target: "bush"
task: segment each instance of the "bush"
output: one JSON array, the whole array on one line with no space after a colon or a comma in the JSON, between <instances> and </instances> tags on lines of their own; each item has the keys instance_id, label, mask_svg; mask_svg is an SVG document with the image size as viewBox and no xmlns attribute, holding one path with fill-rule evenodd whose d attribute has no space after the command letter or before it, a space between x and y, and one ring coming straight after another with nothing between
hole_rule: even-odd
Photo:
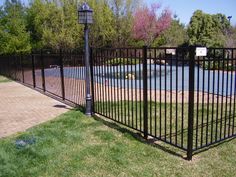
<instances>
[{"instance_id":1,"label":"bush","mask_svg":"<svg viewBox=\"0 0 236 177\"><path fill-rule=\"evenodd\" d=\"M138 59L124 58L113 58L115 59L108 60L106 63L106 64L114 66L119 65L135 65L140 63L140 60Z\"/></svg>"},{"instance_id":2,"label":"bush","mask_svg":"<svg viewBox=\"0 0 236 177\"><path fill-rule=\"evenodd\" d=\"M223 61L204 61L201 65L201 67L205 68L203 69L216 70L223 70L223 68L226 72L227 70L229 71L233 70L234 71L236 70L236 66L235 66L230 62L226 63L228 62L226 60L223 64Z\"/></svg>"}]
</instances>

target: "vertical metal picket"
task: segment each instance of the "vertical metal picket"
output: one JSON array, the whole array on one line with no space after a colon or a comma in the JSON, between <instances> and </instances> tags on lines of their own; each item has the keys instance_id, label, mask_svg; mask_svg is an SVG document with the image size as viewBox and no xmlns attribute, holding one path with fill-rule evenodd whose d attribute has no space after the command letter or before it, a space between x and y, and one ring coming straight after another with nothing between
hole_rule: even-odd
<instances>
[{"instance_id":1,"label":"vertical metal picket","mask_svg":"<svg viewBox=\"0 0 236 177\"><path fill-rule=\"evenodd\" d=\"M190 49L189 68L189 102L188 119L188 131L187 148L187 158L188 160L192 160L193 148L193 132L194 114L194 82L195 68L195 47L191 47Z\"/></svg>"},{"instance_id":2,"label":"vertical metal picket","mask_svg":"<svg viewBox=\"0 0 236 177\"><path fill-rule=\"evenodd\" d=\"M10 64L11 56L8 56L7 63L7 69L5 71L7 77L11 78L10 74L11 73L6 71L10 71Z\"/></svg>"},{"instance_id":3,"label":"vertical metal picket","mask_svg":"<svg viewBox=\"0 0 236 177\"><path fill-rule=\"evenodd\" d=\"M35 65L34 56L32 52L31 56L32 62L32 71L33 85L34 89L36 86L35 73Z\"/></svg>"},{"instance_id":4,"label":"vertical metal picket","mask_svg":"<svg viewBox=\"0 0 236 177\"><path fill-rule=\"evenodd\" d=\"M144 118L143 119L144 123L143 121L144 131L144 138L147 139L148 135L148 101L147 86L148 82L147 81L147 46L144 46L143 49L143 114Z\"/></svg>"},{"instance_id":5,"label":"vertical metal picket","mask_svg":"<svg viewBox=\"0 0 236 177\"><path fill-rule=\"evenodd\" d=\"M45 82L45 78L44 65L43 51L42 49L40 53L42 54L40 54L41 60L41 69L42 79L42 83L43 91L45 92L46 91Z\"/></svg>"},{"instance_id":6,"label":"vertical metal picket","mask_svg":"<svg viewBox=\"0 0 236 177\"><path fill-rule=\"evenodd\" d=\"M17 56L13 55L14 65L14 79L17 80L17 68L16 57Z\"/></svg>"},{"instance_id":7,"label":"vertical metal picket","mask_svg":"<svg viewBox=\"0 0 236 177\"><path fill-rule=\"evenodd\" d=\"M23 61L22 62L23 58L21 53L20 55L20 62L22 75L22 81L24 84L24 74Z\"/></svg>"},{"instance_id":8,"label":"vertical metal picket","mask_svg":"<svg viewBox=\"0 0 236 177\"><path fill-rule=\"evenodd\" d=\"M60 63L60 70L61 84L61 89L62 99L65 100L65 90L64 79L64 75L63 60L62 51L60 48L60 55L59 59Z\"/></svg>"}]
</instances>

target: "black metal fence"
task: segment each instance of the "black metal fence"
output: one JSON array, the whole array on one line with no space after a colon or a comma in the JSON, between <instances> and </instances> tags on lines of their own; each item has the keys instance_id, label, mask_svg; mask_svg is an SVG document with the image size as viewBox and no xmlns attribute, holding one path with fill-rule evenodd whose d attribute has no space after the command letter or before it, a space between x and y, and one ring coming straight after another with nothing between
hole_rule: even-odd
<instances>
[{"instance_id":1,"label":"black metal fence","mask_svg":"<svg viewBox=\"0 0 236 177\"><path fill-rule=\"evenodd\" d=\"M93 106L93 111L97 113L138 131L144 134L145 137L150 136L186 151L188 159L191 159L194 152L229 138L236 136L235 126L236 68L236 49L216 48L209 48L206 57L199 57L195 56L195 48L191 47L183 48L125 48L91 49L91 70ZM60 99L65 100L76 105L84 107L85 103L85 71L84 60L82 51L73 52L69 51L51 51L43 50L27 56L2 56L0 59L0 74L4 75L32 87L53 95Z\"/></svg>"},{"instance_id":2,"label":"black metal fence","mask_svg":"<svg viewBox=\"0 0 236 177\"><path fill-rule=\"evenodd\" d=\"M84 96L85 98L85 85L84 62L84 58L83 51L66 51L62 51L42 50L40 51L36 51L29 55L3 56L0 57L0 74L1 74L19 82L43 92L77 106L85 106Z\"/></svg>"}]
</instances>

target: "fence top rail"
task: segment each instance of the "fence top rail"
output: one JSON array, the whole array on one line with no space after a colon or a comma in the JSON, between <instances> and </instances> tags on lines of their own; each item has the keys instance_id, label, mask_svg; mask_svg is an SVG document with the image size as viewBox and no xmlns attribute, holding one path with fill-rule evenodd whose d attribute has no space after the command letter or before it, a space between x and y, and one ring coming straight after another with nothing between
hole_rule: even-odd
<instances>
[{"instance_id":1,"label":"fence top rail","mask_svg":"<svg viewBox=\"0 0 236 177\"><path fill-rule=\"evenodd\" d=\"M1 54L0 57L11 57L16 56L14 57L21 56L40 55L40 54L47 55L57 55L61 53L64 55L67 54L79 55L83 55L84 54L84 50L83 48L79 48L77 49L63 49L59 50L47 49L36 50L32 50L31 53L21 53L15 54L17 53L9 54ZM125 50L142 50L145 48L143 47L131 47L105 48L98 48L92 47L90 48L96 51L106 51ZM170 49L177 50L188 50L193 47L198 47L196 46L189 46L185 47L147 47L147 50L166 50ZM220 50L225 51L229 50L234 51L236 50L236 48L230 48L214 47L211 47L207 48L209 51L214 50Z\"/></svg>"},{"instance_id":2,"label":"fence top rail","mask_svg":"<svg viewBox=\"0 0 236 177\"><path fill-rule=\"evenodd\" d=\"M101 48L91 47L92 49L99 50L122 50L135 49L140 50L144 48L142 47L124 47L112 48L104 47L106 48ZM168 49L189 49L195 47L195 48L199 46L187 46L185 47L147 47L147 49L158 49L156 50L161 49L161 50ZM236 50L236 48L231 48L215 47L206 47L207 49L212 50Z\"/></svg>"},{"instance_id":3,"label":"fence top rail","mask_svg":"<svg viewBox=\"0 0 236 177\"><path fill-rule=\"evenodd\" d=\"M60 53L80 53L84 52L84 49L83 48L79 48L77 49L44 49L32 50L31 53L55 53L53 54L57 53L55 54Z\"/></svg>"},{"instance_id":4,"label":"fence top rail","mask_svg":"<svg viewBox=\"0 0 236 177\"><path fill-rule=\"evenodd\" d=\"M144 48L140 47L127 47L113 48L99 48L91 47L91 49L96 50L130 50L128 49L133 50L131 49L141 50Z\"/></svg>"},{"instance_id":5,"label":"fence top rail","mask_svg":"<svg viewBox=\"0 0 236 177\"><path fill-rule=\"evenodd\" d=\"M209 49L222 50L236 50L236 48L220 48L208 47L210 48L206 48Z\"/></svg>"}]
</instances>

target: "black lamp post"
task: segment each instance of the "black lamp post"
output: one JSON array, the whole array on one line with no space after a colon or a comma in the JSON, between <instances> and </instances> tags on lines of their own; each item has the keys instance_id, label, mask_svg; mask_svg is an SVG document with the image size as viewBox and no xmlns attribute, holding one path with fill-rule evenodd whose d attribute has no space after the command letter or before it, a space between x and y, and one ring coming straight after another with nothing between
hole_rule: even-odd
<instances>
[{"instance_id":1,"label":"black lamp post","mask_svg":"<svg viewBox=\"0 0 236 177\"><path fill-rule=\"evenodd\" d=\"M85 56L86 74L86 110L85 114L91 116L92 114L92 100L90 88L90 77L91 79L90 72L89 53L89 45L88 41L89 37L88 38L89 33L88 24L92 24L93 22L93 17L92 19L93 12L92 8L91 10L87 3L83 3L79 8L78 10L79 24L83 24L85 25L84 30L85 48Z\"/></svg>"}]
</instances>

